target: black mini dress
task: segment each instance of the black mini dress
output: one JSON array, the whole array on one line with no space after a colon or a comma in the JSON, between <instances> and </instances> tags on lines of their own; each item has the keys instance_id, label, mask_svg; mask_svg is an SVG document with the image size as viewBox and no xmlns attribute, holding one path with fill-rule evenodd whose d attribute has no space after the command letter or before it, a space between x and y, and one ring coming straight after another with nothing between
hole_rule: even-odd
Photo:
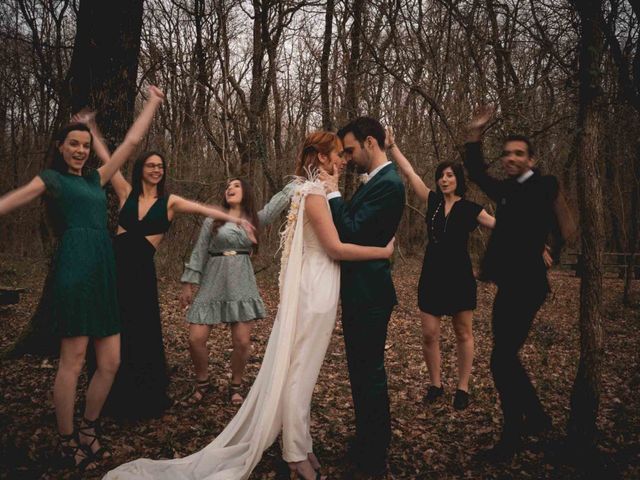
<instances>
[{"instance_id":1,"label":"black mini dress","mask_svg":"<svg viewBox=\"0 0 640 480\"><path fill-rule=\"evenodd\" d=\"M468 250L468 236L478 225L477 217L484 207L463 198L454 203L448 215L445 217L445 205L443 195L430 191L428 197L426 219L428 240L418 287L418 305L421 311L437 316L446 315L453 315L457 312L476 309L477 287Z\"/></svg>"}]
</instances>

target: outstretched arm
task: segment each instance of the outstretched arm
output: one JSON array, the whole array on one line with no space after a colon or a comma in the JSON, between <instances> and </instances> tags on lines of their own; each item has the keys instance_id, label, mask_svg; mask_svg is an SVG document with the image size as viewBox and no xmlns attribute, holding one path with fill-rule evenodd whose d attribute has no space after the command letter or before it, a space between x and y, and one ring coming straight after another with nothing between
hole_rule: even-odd
<instances>
[{"instance_id":1,"label":"outstretched arm","mask_svg":"<svg viewBox=\"0 0 640 480\"><path fill-rule=\"evenodd\" d=\"M392 127L387 127L386 129L385 146L392 159L398 166L403 175L407 178L411 186L420 200L427 202L428 197L430 190L419 175L415 171L409 160L404 156L395 142L395 137Z\"/></svg>"},{"instance_id":2,"label":"outstretched arm","mask_svg":"<svg viewBox=\"0 0 640 480\"><path fill-rule=\"evenodd\" d=\"M295 189L295 183L291 182L284 187L280 192L276 193L262 209L258 212L259 226L262 227L271 223L289 206L290 201Z\"/></svg>"},{"instance_id":3,"label":"outstretched arm","mask_svg":"<svg viewBox=\"0 0 640 480\"><path fill-rule=\"evenodd\" d=\"M392 239L386 247L363 246L341 242L329 211L326 204L326 200L324 196L315 194L310 194L306 197L305 204L305 213L309 219L311 225L323 248L329 256L335 260L345 260L356 261L380 259L386 259L390 257L393 252L393 246L394 240Z\"/></svg>"},{"instance_id":4,"label":"outstretched arm","mask_svg":"<svg viewBox=\"0 0 640 480\"><path fill-rule=\"evenodd\" d=\"M90 129L93 139L93 148L96 155L99 158L103 165L108 163L111 159L111 155L105 143L102 135L95 121L95 113L88 110L83 110L73 116L72 120L86 124ZM111 183L119 200L120 208L123 205L131 191L131 187L122 174L118 169L111 179Z\"/></svg>"},{"instance_id":5,"label":"outstretched arm","mask_svg":"<svg viewBox=\"0 0 640 480\"><path fill-rule=\"evenodd\" d=\"M168 203L168 208L171 219L175 213L187 213L203 215L218 220L234 223L243 228L246 232L249 238L254 243L258 243L255 234L255 228L247 219L231 216L219 207L201 204L197 202L185 199L176 195L170 195Z\"/></svg>"},{"instance_id":6,"label":"outstretched arm","mask_svg":"<svg viewBox=\"0 0 640 480\"><path fill-rule=\"evenodd\" d=\"M14 190L9 192L0 198L0 216L5 215L18 208L36 199L46 191L46 185L40 177L36 176L27 184Z\"/></svg>"},{"instance_id":7,"label":"outstretched arm","mask_svg":"<svg viewBox=\"0 0 640 480\"><path fill-rule=\"evenodd\" d=\"M113 154L105 164L98 169L100 176L102 185L106 184L122 166L138 146L142 138L146 133L152 121L154 115L157 109L164 99L164 94L156 86L150 86L149 91L150 97L142 111L128 131L123 142L117 147Z\"/></svg>"}]
</instances>

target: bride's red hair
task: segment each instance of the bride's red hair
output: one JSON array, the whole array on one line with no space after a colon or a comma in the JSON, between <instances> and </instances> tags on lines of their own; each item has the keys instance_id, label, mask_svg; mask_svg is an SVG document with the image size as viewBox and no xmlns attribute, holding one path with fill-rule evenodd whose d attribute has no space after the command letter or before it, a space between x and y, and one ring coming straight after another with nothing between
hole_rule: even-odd
<instances>
[{"instance_id":1,"label":"bride's red hair","mask_svg":"<svg viewBox=\"0 0 640 480\"><path fill-rule=\"evenodd\" d=\"M295 175L300 176L307 176L306 170L311 171L319 167L319 154L328 155L336 148L340 148L340 139L335 133L327 131L319 131L308 134L300 146L296 161Z\"/></svg>"}]
</instances>

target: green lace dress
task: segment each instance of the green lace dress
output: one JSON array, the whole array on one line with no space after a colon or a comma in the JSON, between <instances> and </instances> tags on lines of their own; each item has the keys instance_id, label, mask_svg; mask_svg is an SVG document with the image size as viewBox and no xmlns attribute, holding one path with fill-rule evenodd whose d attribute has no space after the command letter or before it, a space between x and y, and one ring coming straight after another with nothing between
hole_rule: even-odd
<instances>
[{"instance_id":1,"label":"green lace dress","mask_svg":"<svg viewBox=\"0 0 640 480\"><path fill-rule=\"evenodd\" d=\"M107 204L105 192L102 188L98 171L92 171L84 177L48 169L38 174L45 184L52 215L59 237L59 244L53 258L52 283L52 317L54 332L63 337L87 336L96 337L106 337L120 332L120 323L116 287L115 263L111 240L107 228Z\"/></svg>"}]
</instances>

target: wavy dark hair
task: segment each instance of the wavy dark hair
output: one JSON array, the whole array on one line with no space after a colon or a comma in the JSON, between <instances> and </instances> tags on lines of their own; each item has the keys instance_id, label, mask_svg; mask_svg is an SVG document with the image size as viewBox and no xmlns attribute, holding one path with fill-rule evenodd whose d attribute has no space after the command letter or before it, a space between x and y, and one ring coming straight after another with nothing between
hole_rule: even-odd
<instances>
[{"instance_id":1,"label":"wavy dark hair","mask_svg":"<svg viewBox=\"0 0 640 480\"><path fill-rule=\"evenodd\" d=\"M242 178L238 177L235 177L228 180L226 184L225 189L222 194L221 206L228 210L232 207L227 202L225 193L228 186L232 181L239 181L242 189L242 194L241 209L244 217L249 220L256 229L256 239L259 240L258 236L259 220L255 206L255 198L251 184ZM215 236L222 225L223 225L227 222L215 219L212 225L212 235ZM253 252L257 254L258 250L258 245L254 245Z\"/></svg>"},{"instance_id":2,"label":"wavy dark hair","mask_svg":"<svg viewBox=\"0 0 640 480\"><path fill-rule=\"evenodd\" d=\"M137 198L143 191L142 180L142 174L145 162L152 156L158 156L161 160L163 167L163 175L157 186L157 197L162 198L166 196L165 184L167 167L165 159L162 153L154 150L150 150L142 153L136 160L133 166L131 180L132 192L133 198Z\"/></svg>"},{"instance_id":3,"label":"wavy dark hair","mask_svg":"<svg viewBox=\"0 0 640 480\"><path fill-rule=\"evenodd\" d=\"M64 160L63 156L59 149L66 139L69 133L73 131L83 131L89 133L90 137L90 145L92 147L93 137L89 128L85 123L70 123L58 131L54 139L56 144L54 149L49 168L57 171L60 173L67 173L69 168L67 164Z\"/></svg>"},{"instance_id":4,"label":"wavy dark hair","mask_svg":"<svg viewBox=\"0 0 640 480\"><path fill-rule=\"evenodd\" d=\"M462 166L460 163L451 161L443 161L437 165L435 173L436 191L439 195L443 195L439 185L438 181L442 176L445 169L451 168L455 176L457 185L456 187L455 194L461 197L465 195L467 189L464 171Z\"/></svg>"}]
</instances>

